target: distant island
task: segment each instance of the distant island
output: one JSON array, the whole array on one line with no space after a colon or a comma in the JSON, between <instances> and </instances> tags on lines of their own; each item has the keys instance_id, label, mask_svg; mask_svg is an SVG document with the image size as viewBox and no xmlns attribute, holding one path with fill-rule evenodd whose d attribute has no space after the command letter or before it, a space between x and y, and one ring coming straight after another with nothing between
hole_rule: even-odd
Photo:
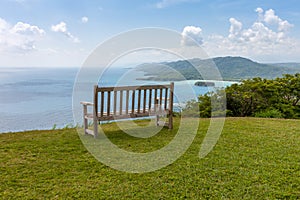
<instances>
[{"instance_id":1,"label":"distant island","mask_svg":"<svg viewBox=\"0 0 300 200\"><path fill-rule=\"evenodd\" d=\"M196 81L194 85L204 87L214 87L215 85L215 83L214 82L204 81L197 81L197 83Z\"/></svg>"},{"instance_id":2,"label":"distant island","mask_svg":"<svg viewBox=\"0 0 300 200\"><path fill-rule=\"evenodd\" d=\"M225 57L219 57L208 59L201 59L197 58L186 60L181 60L172 62L152 63L148 63L137 66L136 69L144 72L146 77L138 78L143 80L166 81L194 80L204 80L199 71L205 72L207 74L213 74L212 65L216 66L222 76L223 80L230 81L239 81L244 79L248 79L256 77L271 79L278 77L282 77L283 74L294 74L300 72L300 63L279 63L269 64L259 63L251 60L247 58L239 57L234 57L229 56Z\"/></svg>"}]
</instances>

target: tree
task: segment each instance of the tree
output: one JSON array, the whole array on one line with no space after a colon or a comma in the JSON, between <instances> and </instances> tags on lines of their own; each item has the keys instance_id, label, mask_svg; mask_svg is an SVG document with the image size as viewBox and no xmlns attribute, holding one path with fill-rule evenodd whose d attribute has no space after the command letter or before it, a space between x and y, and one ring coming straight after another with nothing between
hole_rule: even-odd
<instances>
[{"instance_id":1,"label":"tree","mask_svg":"<svg viewBox=\"0 0 300 200\"><path fill-rule=\"evenodd\" d=\"M298 73L294 75L285 74L282 78L277 78L274 80L270 80L259 78L244 80L240 83L231 85L224 90L220 90L202 95L198 96L198 101L190 101L185 109L186 112L192 108L198 112L197 116L206 117L222 115L227 106L227 115L241 117L250 116L296 118L300 118L300 74ZM225 101L226 105L223 105ZM226 100L225 97L225 92L226 94Z\"/></svg>"}]
</instances>

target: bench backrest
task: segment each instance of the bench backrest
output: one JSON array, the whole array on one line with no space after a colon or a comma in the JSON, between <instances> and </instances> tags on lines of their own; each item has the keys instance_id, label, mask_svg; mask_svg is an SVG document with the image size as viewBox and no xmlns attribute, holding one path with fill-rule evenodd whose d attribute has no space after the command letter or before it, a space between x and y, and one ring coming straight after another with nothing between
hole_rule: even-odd
<instances>
[{"instance_id":1,"label":"bench backrest","mask_svg":"<svg viewBox=\"0 0 300 200\"><path fill-rule=\"evenodd\" d=\"M95 85L94 90L94 113L100 121L119 119L142 117L156 114L161 112L165 112L168 114L172 114L173 106L173 101L174 83L172 82L168 85L153 85L131 86L109 87L100 87L97 85Z\"/></svg>"}]
</instances>

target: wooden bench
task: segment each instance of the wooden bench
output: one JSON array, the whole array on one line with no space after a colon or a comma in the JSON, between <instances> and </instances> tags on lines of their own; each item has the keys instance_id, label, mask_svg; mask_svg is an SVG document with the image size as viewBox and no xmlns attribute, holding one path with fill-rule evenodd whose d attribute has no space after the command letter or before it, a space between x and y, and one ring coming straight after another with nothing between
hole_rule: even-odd
<instances>
[{"instance_id":1,"label":"wooden bench","mask_svg":"<svg viewBox=\"0 0 300 200\"><path fill-rule=\"evenodd\" d=\"M173 126L173 99L174 83L172 82L168 85L153 85L131 86L109 87L100 87L97 85L94 86L94 102L80 102L83 106L83 112L84 128L85 134L90 134L97 138L98 132L98 122L115 120L124 119L128 119L156 116L156 125L160 125L159 116L164 115L168 116L168 121L163 124L172 130ZM88 129L88 120L93 120L93 130ZM88 106L93 106L93 113L88 112Z\"/></svg>"}]
</instances>

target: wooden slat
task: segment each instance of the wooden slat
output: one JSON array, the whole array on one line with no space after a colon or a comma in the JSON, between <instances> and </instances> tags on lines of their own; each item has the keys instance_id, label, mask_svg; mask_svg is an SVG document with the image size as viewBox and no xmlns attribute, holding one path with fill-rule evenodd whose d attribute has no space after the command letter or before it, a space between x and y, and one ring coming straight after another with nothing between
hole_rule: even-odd
<instances>
[{"instance_id":1,"label":"wooden slat","mask_svg":"<svg viewBox=\"0 0 300 200\"><path fill-rule=\"evenodd\" d=\"M147 112L143 113L140 113L124 115L108 116L105 115L102 117L97 118L101 121L114 120L124 119L135 118L145 117L152 116Z\"/></svg>"},{"instance_id":2,"label":"wooden slat","mask_svg":"<svg viewBox=\"0 0 300 200\"><path fill-rule=\"evenodd\" d=\"M117 105L117 91L114 91L114 95L113 108L113 114L116 115Z\"/></svg>"},{"instance_id":3,"label":"wooden slat","mask_svg":"<svg viewBox=\"0 0 300 200\"><path fill-rule=\"evenodd\" d=\"M104 119L108 119L108 118L113 120L113 119L117 120L115 119L125 119L127 115L127 118L134 118L148 116L155 116L157 114L162 115L166 113L163 111L159 112L158 110L155 114L151 112L150 113L147 109L145 112L146 113L137 113L137 111L136 109L134 114L130 113L126 115L126 114L119 115L113 116L114 115L107 116L107 114L105 111L103 117L98 117L98 118L101 122ZM89 119L93 119L93 115L91 114L89 114L84 118Z\"/></svg>"},{"instance_id":4,"label":"wooden slat","mask_svg":"<svg viewBox=\"0 0 300 200\"><path fill-rule=\"evenodd\" d=\"M131 113L134 113L135 107L135 90L133 90L132 93L132 109Z\"/></svg>"},{"instance_id":5,"label":"wooden slat","mask_svg":"<svg viewBox=\"0 0 300 200\"><path fill-rule=\"evenodd\" d=\"M119 87L99 87L97 88L97 92L98 92L107 91L105 92L112 91L129 90L137 90L137 86L121 86ZM145 89L157 89L166 88L170 88L170 85L141 85L143 86L139 86L138 89L144 90Z\"/></svg>"},{"instance_id":6,"label":"wooden slat","mask_svg":"<svg viewBox=\"0 0 300 200\"><path fill-rule=\"evenodd\" d=\"M145 113L152 114L153 114L153 115L158 113L159 114L163 114L167 112L165 111L156 111L158 112L154 113L153 112L148 110L147 108L145 111ZM88 113L86 116L86 118L90 119L93 118L93 114L92 113ZM138 115L137 110L138 109L135 109L134 114L134 115ZM103 115L103 117L107 117L107 112L104 112ZM124 110L121 112L123 112L122 116L125 116L126 115ZM118 111L116 117L121 116L119 112ZM127 114L128 116L133 114L131 113ZM141 114L145 114L143 113L139 113L139 115ZM116 116L111 115L110 116L114 117Z\"/></svg>"},{"instance_id":7,"label":"wooden slat","mask_svg":"<svg viewBox=\"0 0 300 200\"><path fill-rule=\"evenodd\" d=\"M99 118L99 120L103 121L114 120L122 119L126 119L133 118L129 115L119 115L115 116L104 116Z\"/></svg>"},{"instance_id":8,"label":"wooden slat","mask_svg":"<svg viewBox=\"0 0 300 200\"><path fill-rule=\"evenodd\" d=\"M173 100L174 96L173 98L174 94L174 82L171 82L170 86L170 90L169 103L169 123L168 125L169 129L173 129Z\"/></svg>"},{"instance_id":9,"label":"wooden slat","mask_svg":"<svg viewBox=\"0 0 300 200\"><path fill-rule=\"evenodd\" d=\"M157 105L157 89L155 89L155 90L154 94L155 92L154 99L154 105L155 103L154 108L154 113L156 111Z\"/></svg>"},{"instance_id":10,"label":"wooden slat","mask_svg":"<svg viewBox=\"0 0 300 200\"><path fill-rule=\"evenodd\" d=\"M123 107L122 109L123 105L123 91L120 91L120 104L119 111L120 115L122 115L122 111Z\"/></svg>"},{"instance_id":11,"label":"wooden slat","mask_svg":"<svg viewBox=\"0 0 300 200\"><path fill-rule=\"evenodd\" d=\"M110 103L111 95L111 91L108 91L107 94L107 116L110 116Z\"/></svg>"},{"instance_id":12,"label":"wooden slat","mask_svg":"<svg viewBox=\"0 0 300 200\"><path fill-rule=\"evenodd\" d=\"M167 109L168 97L168 88L165 88L165 99L164 102L165 100L164 106L165 111Z\"/></svg>"},{"instance_id":13,"label":"wooden slat","mask_svg":"<svg viewBox=\"0 0 300 200\"><path fill-rule=\"evenodd\" d=\"M162 108L162 102L163 90L164 89L160 88L160 93L159 106L159 110L163 109Z\"/></svg>"},{"instance_id":14,"label":"wooden slat","mask_svg":"<svg viewBox=\"0 0 300 200\"><path fill-rule=\"evenodd\" d=\"M138 108L137 113L140 113L141 99L141 91L139 88L138 93Z\"/></svg>"},{"instance_id":15,"label":"wooden slat","mask_svg":"<svg viewBox=\"0 0 300 200\"><path fill-rule=\"evenodd\" d=\"M126 93L126 106L125 113L128 114L129 106L129 90L127 90Z\"/></svg>"},{"instance_id":16,"label":"wooden slat","mask_svg":"<svg viewBox=\"0 0 300 200\"><path fill-rule=\"evenodd\" d=\"M101 99L100 106L101 104L100 111L100 116L102 117L103 116L104 108L104 92L101 92ZM96 102L95 103L96 105Z\"/></svg>"},{"instance_id":17,"label":"wooden slat","mask_svg":"<svg viewBox=\"0 0 300 200\"><path fill-rule=\"evenodd\" d=\"M98 115L98 95L97 88L98 90L98 85L95 85L94 88L94 106L93 111L96 116Z\"/></svg>"},{"instance_id":18,"label":"wooden slat","mask_svg":"<svg viewBox=\"0 0 300 200\"><path fill-rule=\"evenodd\" d=\"M143 90L144 94L143 97L144 95L143 102L143 113L145 113L146 107L146 102L147 90Z\"/></svg>"},{"instance_id":19,"label":"wooden slat","mask_svg":"<svg viewBox=\"0 0 300 200\"><path fill-rule=\"evenodd\" d=\"M149 89L149 93L148 104L148 110L151 110L151 105L152 107L151 103L152 105L152 89Z\"/></svg>"}]
</instances>

